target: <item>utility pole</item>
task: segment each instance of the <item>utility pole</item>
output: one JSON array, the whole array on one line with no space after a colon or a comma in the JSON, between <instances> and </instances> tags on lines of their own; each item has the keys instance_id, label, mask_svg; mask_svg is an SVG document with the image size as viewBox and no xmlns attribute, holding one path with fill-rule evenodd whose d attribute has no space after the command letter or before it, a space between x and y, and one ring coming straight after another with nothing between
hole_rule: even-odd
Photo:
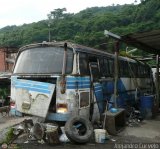
<instances>
[{"instance_id":1,"label":"utility pole","mask_svg":"<svg viewBox=\"0 0 160 149\"><path fill-rule=\"evenodd\" d=\"M113 33L106 30L105 29L104 34L106 37L111 37L115 39L116 40L117 40L116 44L115 45L115 52L114 67L114 72L115 70L114 74L115 72L114 79L114 107L117 108L118 106L117 107L117 102L118 92L117 94L118 90L118 72L119 74L118 69L118 62L119 50L119 46L121 38L121 37L115 34L113 34Z\"/></svg>"},{"instance_id":2,"label":"utility pole","mask_svg":"<svg viewBox=\"0 0 160 149\"><path fill-rule=\"evenodd\" d=\"M51 19L52 15L50 14L46 15L48 16L48 40L50 43L51 39L51 27L50 29L51 25Z\"/></svg>"},{"instance_id":3,"label":"utility pole","mask_svg":"<svg viewBox=\"0 0 160 149\"><path fill-rule=\"evenodd\" d=\"M156 58L156 92L157 102L159 106L159 55L157 55Z\"/></svg>"},{"instance_id":4,"label":"utility pole","mask_svg":"<svg viewBox=\"0 0 160 149\"><path fill-rule=\"evenodd\" d=\"M50 23L48 23L48 37L49 43L51 41L51 37L50 28Z\"/></svg>"},{"instance_id":5,"label":"utility pole","mask_svg":"<svg viewBox=\"0 0 160 149\"><path fill-rule=\"evenodd\" d=\"M119 107L117 106L117 102L118 92L117 94L118 90L118 72L119 74L118 69L119 68L118 63L119 49L119 42L118 40L115 44L115 54L114 69L114 74L115 72L114 80L115 78L114 83L114 104L115 108Z\"/></svg>"}]
</instances>

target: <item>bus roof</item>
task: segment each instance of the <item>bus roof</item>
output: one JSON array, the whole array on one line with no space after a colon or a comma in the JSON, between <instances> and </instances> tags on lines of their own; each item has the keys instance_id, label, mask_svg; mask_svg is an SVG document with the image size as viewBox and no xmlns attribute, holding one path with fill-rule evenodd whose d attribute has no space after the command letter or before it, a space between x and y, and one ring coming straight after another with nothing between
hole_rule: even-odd
<instances>
[{"instance_id":1,"label":"bus roof","mask_svg":"<svg viewBox=\"0 0 160 149\"><path fill-rule=\"evenodd\" d=\"M45 42L39 43L31 44L24 46L19 49L20 52L27 49L32 48L39 46L58 46L63 47L65 42L66 44L67 42L67 44L69 48L73 48L74 52L78 51L77 52L91 53L96 55L100 55L104 54L102 55L109 57L114 57L114 54L109 53L103 50L101 50L85 46L81 45L66 41L60 42L47 42L43 41ZM135 63L138 61L136 60L128 57L120 56L118 57L123 60L128 61Z\"/></svg>"}]
</instances>

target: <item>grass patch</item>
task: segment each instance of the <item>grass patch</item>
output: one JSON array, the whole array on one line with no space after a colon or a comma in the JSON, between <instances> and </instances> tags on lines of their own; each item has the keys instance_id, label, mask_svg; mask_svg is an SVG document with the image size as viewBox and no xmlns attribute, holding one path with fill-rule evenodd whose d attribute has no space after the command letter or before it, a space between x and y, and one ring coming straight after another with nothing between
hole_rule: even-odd
<instances>
[{"instance_id":1,"label":"grass patch","mask_svg":"<svg viewBox=\"0 0 160 149\"><path fill-rule=\"evenodd\" d=\"M6 134L6 138L5 136L4 141L3 139L1 143L0 141L0 144L7 143L5 144L9 144L12 139L13 139L14 135L13 133L14 129L13 128L9 128L8 132Z\"/></svg>"}]
</instances>

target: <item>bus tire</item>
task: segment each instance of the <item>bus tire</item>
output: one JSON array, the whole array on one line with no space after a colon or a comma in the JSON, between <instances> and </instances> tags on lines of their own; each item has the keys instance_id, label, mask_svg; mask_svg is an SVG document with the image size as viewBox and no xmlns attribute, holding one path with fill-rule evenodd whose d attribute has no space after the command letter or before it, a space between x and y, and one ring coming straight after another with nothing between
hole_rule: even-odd
<instances>
[{"instance_id":1,"label":"bus tire","mask_svg":"<svg viewBox=\"0 0 160 149\"><path fill-rule=\"evenodd\" d=\"M93 127L90 121L87 119L81 116L76 116L72 117L66 122L65 127L65 132L69 140L74 143L81 143L79 144L87 143L90 139L93 133ZM77 127L78 125L78 129Z\"/></svg>"}]
</instances>

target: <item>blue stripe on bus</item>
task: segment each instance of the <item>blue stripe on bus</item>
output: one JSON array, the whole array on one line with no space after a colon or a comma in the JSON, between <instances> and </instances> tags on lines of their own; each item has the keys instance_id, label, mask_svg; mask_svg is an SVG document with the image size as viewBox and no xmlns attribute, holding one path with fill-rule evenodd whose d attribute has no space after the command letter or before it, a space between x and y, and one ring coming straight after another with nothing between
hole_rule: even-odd
<instances>
[{"instance_id":1,"label":"blue stripe on bus","mask_svg":"<svg viewBox=\"0 0 160 149\"><path fill-rule=\"evenodd\" d=\"M67 81L67 84L90 84L90 81L77 81L71 82Z\"/></svg>"},{"instance_id":2,"label":"blue stripe on bus","mask_svg":"<svg viewBox=\"0 0 160 149\"><path fill-rule=\"evenodd\" d=\"M24 86L37 88L44 89L44 88L48 89L49 87L48 83L47 85L45 84L39 84L33 83L35 84L31 83L33 84L29 83L19 82L15 82L15 84L13 85L18 86Z\"/></svg>"},{"instance_id":3,"label":"blue stripe on bus","mask_svg":"<svg viewBox=\"0 0 160 149\"><path fill-rule=\"evenodd\" d=\"M70 81L68 82L72 81L76 81L81 82L82 81L86 81L90 82L90 77L67 77L67 82Z\"/></svg>"},{"instance_id":4,"label":"blue stripe on bus","mask_svg":"<svg viewBox=\"0 0 160 149\"><path fill-rule=\"evenodd\" d=\"M16 78L12 79L12 86L16 88L20 88L25 89L31 91L35 91L37 92L50 94L52 89L50 89L50 86L53 85L53 84L41 82L27 80L19 79L14 79Z\"/></svg>"},{"instance_id":5,"label":"blue stripe on bus","mask_svg":"<svg viewBox=\"0 0 160 149\"><path fill-rule=\"evenodd\" d=\"M23 86L14 86L17 88L25 89L29 91L33 91L43 93L50 94L52 92L49 90L44 90L36 88L27 87Z\"/></svg>"},{"instance_id":6,"label":"blue stripe on bus","mask_svg":"<svg viewBox=\"0 0 160 149\"><path fill-rule=\"evenodd\" d=\"M90 88L90 77L67 77L67 83L66 81L67 85L67 89L79 89Z\"/></svg>"},{"instance_id":7,"label":"blue stripe on bus","mask_svg":"<svg viewBox=\"0 0 160 149\"><path fill-rule=\"evenodd\" d=\"M67 86L72 86L76 87L85 86L89 86L91 85L87 83L83 84L71 84L67 83Z\"/></svg>"},{"instance_id":8,"label":"blue stripe on bus","mask_svg":"<svg viewBox=\"0 0 160 149\"><path fill-rule=\"evenodd\" d=\"M90 85L80 85L79 84L78 89L90 88ZM68 86L67 84L67 89L77 89L77 86Z\"/></svg>"},{"instance_id":9,"label":"blue stripe on bus","mask_svg":"<svg viewBox=\"0 0 160 149\"><path fill-rule=\"evenodd\" d=\"M75 86L76 87L77 86L90 85L90 83L86 83L80 82L82 83L78 83L72 82L74 83L68 83L67 81L67 86Z\"/></svg>"},{"instance_id":10,"label":"blue stripe on bus","mask_svg":"<svg viewBox=\"0 0 160 149\"><path fill-rule=\"evenodd\" d=\"M46 87L50 85L50 83L42 82L33 81L20 79L14 79L12 80L14 84L18 84L18 85L22 84L22 85L26 84L31 85L43 86Z\"/></svg>"}]
</instances>

